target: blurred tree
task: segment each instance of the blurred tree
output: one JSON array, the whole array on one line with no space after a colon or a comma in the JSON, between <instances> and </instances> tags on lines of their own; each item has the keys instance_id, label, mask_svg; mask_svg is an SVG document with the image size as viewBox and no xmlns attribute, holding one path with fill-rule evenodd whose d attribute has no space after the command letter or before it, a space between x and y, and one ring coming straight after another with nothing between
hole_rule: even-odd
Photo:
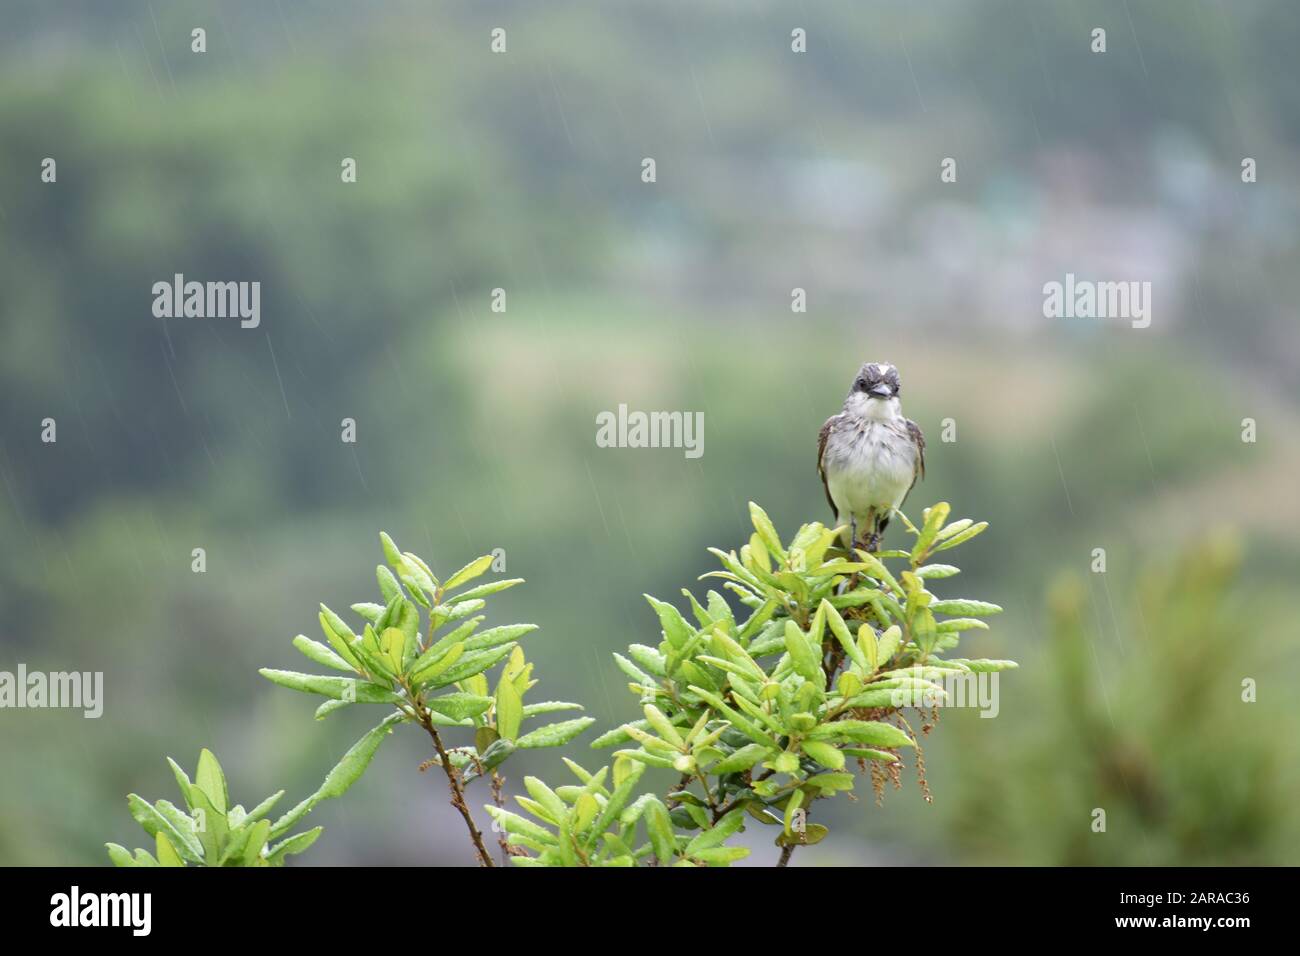
<instances>
[{"instance_id":1,"label":"blurred tree","mask_svg":"<svg viewBox=\"0 0 1300 956\"><path fill-rule=\"evenodd\" d=\"M955 751L971 786L962 788L951 821L953 835L965 852L979 859L1022 864L1115 865L1258 865L1286 862L1292 821L1286 809L1295 781L1288 782L1274 730L1279 724L1278 695L1266 691L1259 703L1243 701L1245 678L1268 685L1269 655L1258 639L1269 631L1235 582L1241 558L1235 536L1217 533L1189 547L1169 565L1149 568L1139 575L1133 609L1119 624L1125 651L1121 660L1100 656L1086 622L1087 589L1076 577L1061 577L1050 591L1048 667L1039 673L1036 724L1020 727L993 752L967 724L956 723L969 735ZM1105 810L1105 832L1094 832L1093 813Z\"/></svg>"}]
</instances>

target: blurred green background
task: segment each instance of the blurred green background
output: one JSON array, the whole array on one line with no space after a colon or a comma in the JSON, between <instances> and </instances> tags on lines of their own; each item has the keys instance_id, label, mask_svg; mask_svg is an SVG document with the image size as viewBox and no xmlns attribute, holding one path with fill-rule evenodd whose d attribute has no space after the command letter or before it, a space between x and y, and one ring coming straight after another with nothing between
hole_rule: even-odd
<instances>
[{"instance_id":1,"label":"blurred green background","mask_svg":"<svg viewBox=\"0 0 1300 956\"><path fill-rule=\"evenodd\" d=\"M533 621L540 698L583 700L603 731L637 713L608 652L658 637L643 591L670 599L748 535L745 502L760 501L787 536L804 520L829 520L814 466L815 436L863 360L892 360L903 372L905 409L929 435L929 476L908 511L940 499L993 527L955 555L965 571L940 593L998 601L1007 612L961 645L966 657L1015 657L996 720L948 710L925 745L932 806L906 772L904 792L837 806L831 837L798 863L1297 863L1300 636L1293 589L1299 576L1300 196L1300 13L1288 2L658 3L258 2L0 3L0 669L103 670L106 712L0 710L0 864L106 863L103 842L141 843L124 794L175 798L164 754L191 765L201 745L216 750L245 805L280 787L301 798L377 715L348 711L316 724L313 700L268 685L255 669L300 666L291 636L316 633L316 605L372 600L381 527L444 573L495 547L527 585L494 599L494 623ZM327 830L303 864L462 863L472 858L418 733L398 733L354 791L312 814ZM1042 285L1065 275L1153 282L1153 324L1043 318ZM595 415L618 407L705 412L705 455L596 447ZM262 322L152 318L152 284L180 272L193 279L261 281ZM512 775L566 776L554 753L512 760ZM958 182L938 181L943 157L957 159ZM507 30L507 53L489 52L491 28ZM1092 28L1107 29L1107 53L1089 52ZM192 28L206 28L208 53L190 52ZM339 181L343 157L357 159L357 183ZM342 418L357 420L357 444L340 442ZM42 158L57 159L57 183L40 182ZM40 442L43 418L57 419L58 443ZM1242 157L1257 160L1258 183L1241 182ZM807 289L808 312L791 313L792 288ZM1241 702L1242 679L1258 681L1258 703ZM207 550L207 573L191 572L192 548ZM791 53L792 29L807 30L807 53ZM1093 548L1106 548L1107 573L1091 573ZM657 183L641 182L642 158L656 159ZM507 290L507 312L490 310L491 289ZM1090 831L1095 807L1107 809L1107 833ZM1257 421L1258 442L1240 440L1245 417Z\"/></svg>"}]
</instances>

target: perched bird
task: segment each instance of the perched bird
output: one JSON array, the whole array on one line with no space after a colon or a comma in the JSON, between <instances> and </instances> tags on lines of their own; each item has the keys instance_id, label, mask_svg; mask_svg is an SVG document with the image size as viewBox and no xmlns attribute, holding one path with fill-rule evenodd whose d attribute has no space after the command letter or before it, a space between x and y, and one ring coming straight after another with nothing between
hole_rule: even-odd
<instances>
[{"instance_id":1,"label":"perched bird","mask_svg":"<svg viewBox=\"0 0 1300 956\"><path fill-rule=\"evenodd\" d=\"M818 470L837 524L846 523L850 528L845 547L858 547L860 527L867 550L878 551L881 536L895 509L899 508L918 479L925 477L924 438L918 425L902 416L899 397L901 387L897 369L891 363L866 363L859 369L840 413L829 418L821 428L818 440Z\"/></svg>"}]
</instances>

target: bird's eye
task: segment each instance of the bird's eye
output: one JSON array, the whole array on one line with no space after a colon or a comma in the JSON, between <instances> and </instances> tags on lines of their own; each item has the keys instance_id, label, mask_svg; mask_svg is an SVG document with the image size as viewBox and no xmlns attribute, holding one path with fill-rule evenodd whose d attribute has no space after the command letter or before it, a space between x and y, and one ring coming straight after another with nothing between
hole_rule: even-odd
<instances>
[{"instance_id":1,"label":"bird's eye","mask_svg":"<svg viewBox=\"0 0 1300 956\"><path fill-rule=\"evenodd\" d=\"M865 391L868 387L868 382L864 379L859 379L856 384L857 389L861 391Z\"/></svg>"}]
</instances>

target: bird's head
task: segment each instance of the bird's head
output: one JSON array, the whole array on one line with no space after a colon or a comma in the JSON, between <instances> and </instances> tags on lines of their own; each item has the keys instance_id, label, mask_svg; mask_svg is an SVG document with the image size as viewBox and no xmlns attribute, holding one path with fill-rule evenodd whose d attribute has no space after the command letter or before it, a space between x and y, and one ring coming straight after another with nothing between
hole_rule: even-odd
<instances>
[{"instance_id":1,"label":"bird's head","mask_svg":"<svg viewBox=\"0 0 1300 956\"><path fill-rule=\"evenodd\" d=\"M892 417L899 413L898 396L902 388L897 368L886 362L864 363L856 374L845 404L846 408L864 417L879 418Z\"/></svg>"}]
</instances>

